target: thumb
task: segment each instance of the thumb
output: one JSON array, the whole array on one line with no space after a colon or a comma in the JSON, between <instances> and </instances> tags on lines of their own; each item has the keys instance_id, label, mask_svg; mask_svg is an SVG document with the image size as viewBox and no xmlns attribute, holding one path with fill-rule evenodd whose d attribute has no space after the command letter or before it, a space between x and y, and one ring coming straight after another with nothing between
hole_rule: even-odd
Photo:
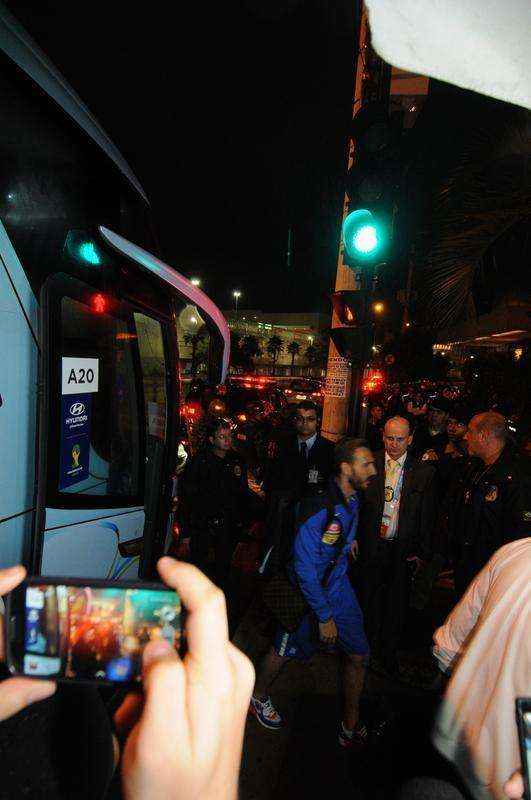
<instances>
[{"instance_id":1,"label":"thumb","mask_svg":"<svg viewBox=\"0 0 531 800\"><path fill-rule=\"evenodd\" d=\"M174 648L164 639L149 642L144 649L142 658L143 672L146 673L153 664L162 660L174 659L178 659L178 656Z\"/></svg>"},{"instance_id":2,"label":"thumb","mask_svg":"<svg viewBox=\"0 0 531 800\"><path fill-rule=\"evenodd\" d=\"M45 681L33 680L21 677L16 677L3 681L0 687L0 722L16 714L31 704L45 699L53 695L56 689L56 684L50 681Z\"/></svg>"},{"instance_id":3,"label":"thumb","mask_svg":"<svg viewBox=\"0 0 531 800\"><path fill-rule=\"evenodd\" d=\"M147 644L143 654L144 711L142 717L145 729L155 731L173 731L175 741L185 741L188 735L187 726L187 716L184 712L186 704L186 695L185 691L186 681L184 665L174 648L167 641L161 640Z\"/></svg>"}]
</instances>

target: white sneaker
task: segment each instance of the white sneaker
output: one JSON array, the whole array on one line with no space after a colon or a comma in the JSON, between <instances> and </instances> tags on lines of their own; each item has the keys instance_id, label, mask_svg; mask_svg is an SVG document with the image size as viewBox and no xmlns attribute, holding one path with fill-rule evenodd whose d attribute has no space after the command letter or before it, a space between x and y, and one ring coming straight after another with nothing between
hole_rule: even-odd
<instances>
[{"instance_id":1,"label":"white sneaker","mask_svg":"<svg viewBox=\"0 0 531 800\"><path fill-rule=\"evenodd\" d=\"M284 720L274 707L269 696L265 701L261 701L253 696L251 699L249 711L263 726L270 730L280 730L284 725Z\"/></svg>"}]
</instances>

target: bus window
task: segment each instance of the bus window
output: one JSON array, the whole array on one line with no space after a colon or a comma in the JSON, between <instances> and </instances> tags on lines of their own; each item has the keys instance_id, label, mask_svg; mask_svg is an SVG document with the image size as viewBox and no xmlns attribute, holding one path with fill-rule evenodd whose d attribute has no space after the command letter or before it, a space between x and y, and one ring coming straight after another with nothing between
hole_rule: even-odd
<instances>
[{"instance_id":1,"label":"bus window","mask_svg":"<svg viewBox=\"0 0 531 800\"><path fill-rule=\"evenodd\" d=\"M138 350L137 336L133 331L133 319L131 311L125 303L113 304L112 312L101 306L97 309L80 300L65 295L60 302L61 315L58 359L64 364L66 358L73 359L72 363L85 363L84 359L98 359L98 391L85 395L83 386L79 386L79 394L62 394L59 412L61 417L60 426L58 491L63 494L133 497L141 494L141 453L143 449L140 436L139 403L135 369ZM87 418L78 430L70 423L78 411L80 417Z\"/></svg>"},{"instance_id":2,"label":"bus window","mask_svg":"<svg viewBox=\"0 0 531 800\"><path fill-rule=\"evenodd\" d=\"M196 306L190 304L185 306L177 316L177 334L179 347L180 367L181 378L186 388L192 379L200 379L205 383L209 383L210 335L210 331Z\"/></svg>"},{"instance_id":3,"label":"bus window","mask_svg":"<svg viewBox=\"0 0 531 800\"><path fill-rule=\"evenodd\" d=\"M163 337L161 324L156 320L141 313L134 311L134 320L136 328L142 370L147 428L148 435L156 438L164 442L166 438L167 405L166 368Z\"/></svg>"}]
</instances>

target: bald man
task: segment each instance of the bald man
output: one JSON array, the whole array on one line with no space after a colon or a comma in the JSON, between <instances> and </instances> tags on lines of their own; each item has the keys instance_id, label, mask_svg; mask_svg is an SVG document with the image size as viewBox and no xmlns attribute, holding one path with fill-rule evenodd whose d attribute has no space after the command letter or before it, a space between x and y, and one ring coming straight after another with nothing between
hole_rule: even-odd
<instances>
[{"instance_id":1,"label":"bald man","mask_svg":"<svg viewBox=\"0 0 531 800\"><path fill-rule=\"evenodd\" d=\"M498 412L489 411L476 415L470 420L465 438L470 456L475 457L462 475L457 475L458 484L452 492L453 501L445 510L451 552L454 564L454 576L456 592L460 597L471 581L499 547L511 541L531 535L531 482L528 469L524 460L518 458L508 442L509 433L506 419Z\"/></svg>"},{"instance_id":2,"label":"bald man","mask_svg":"<svg viewBox=\"0 0 531 800\"><path fill-rule=\"evenodd\" d=\"M400 647L407 615L412 575L431 557L431 536L436 516L436 470L430 463L416 461L408 451L413 439L409 421L401 417L393 417L386 422L383 432L384 451L375 455L376 478L365 491L359 527L361 579L363 588L363 606L367 633L373 655L381 661L390 675L398 671L397 651Z\"/></svg>"}]
</instances>

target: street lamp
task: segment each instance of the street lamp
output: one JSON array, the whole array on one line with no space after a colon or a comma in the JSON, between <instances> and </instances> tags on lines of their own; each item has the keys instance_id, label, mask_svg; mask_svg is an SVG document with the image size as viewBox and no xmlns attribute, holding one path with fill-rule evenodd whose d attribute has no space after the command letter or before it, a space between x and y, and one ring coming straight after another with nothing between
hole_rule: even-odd
<instances>
[{"instance_id":1,"label":"street lamp","mask_svg":"<svg viewBox=\"0 0 531 800\"><path fill-rule=\"evenodd\" d=\"M235 309L237 315L238 309L238 302L242 295L242 292L239 290L234 290L233 293L232 292L235 302Z\"/></svg>"},{"instance_id":2,"label":"street lamp","mask_svg":"<svg viewBox=\"0 0 531 800\"><path fill-rule=\"evenodd\" d=\"M377 302L373 304L373 309L375 313L382 313L385 309L384 303L380 302Z\"/></svg>"},{"instance_id":3,"label":"street lamp","mask_svg":"<svg viewBox=\"0 0 531 800\"><path fill-rule=\"evenodd\" d=\"M192 277L191 280L192 285L199 287L201 286L201 279L197 277Z\"/></svg>"}]
</instances>

